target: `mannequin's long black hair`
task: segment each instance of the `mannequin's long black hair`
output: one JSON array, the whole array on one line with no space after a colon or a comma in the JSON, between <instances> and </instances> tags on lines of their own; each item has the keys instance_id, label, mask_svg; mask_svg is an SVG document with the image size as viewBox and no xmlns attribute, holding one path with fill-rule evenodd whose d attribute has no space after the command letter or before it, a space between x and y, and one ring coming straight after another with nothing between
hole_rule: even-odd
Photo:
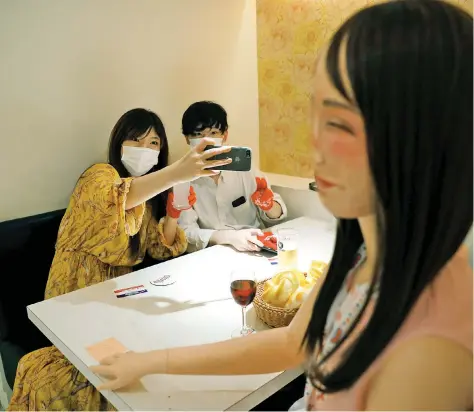
<instances>
[{"instance_id":1,"label":"mannequin's long black hair","mask_svg":"<svg viewBox=\"0 0 474 412\"><path fill-rule=\"evenodd\" d=\"M321 372L322 360L310 370L310 378L315 386L327 393L343 390L352 386L387 345L407 317L416 300L460 247L472 224L473 210L473 52L472 17L457 7L437 0L394 0L362 10L349 19L337 32L333 38L327 54L327 70L333 83L340 93L359 108L365 122L369 162L378 200L377 211L379 250L377 269L379 284L377 303L368 324L343 357L336 368L327 374ZM343 220L339 221L334 253L326 279L319 293L305 337L306 348L311 355L320 348L327 315L363 240L357 220ZM339 60L341 49L346 55L351 92L343 84ZM344 342L347 334L326 359Z\"/></svg>"}]
</instances>

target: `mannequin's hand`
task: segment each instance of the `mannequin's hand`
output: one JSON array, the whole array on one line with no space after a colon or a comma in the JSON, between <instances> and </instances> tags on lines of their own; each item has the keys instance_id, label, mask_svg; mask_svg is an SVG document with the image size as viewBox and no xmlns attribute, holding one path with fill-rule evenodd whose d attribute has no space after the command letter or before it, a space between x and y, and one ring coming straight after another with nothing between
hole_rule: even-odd
<instances>
[{"instance_id":1,"label":"mannequin's hand","mask_svg":"<svg viewBox=\"0 0 474 412\"><path fill-rule=\"evenodd\" d=\"M148 353L141 353L127 352L110 356L102 360L100 365L90 367L91 371L96 374L107 378L110 380L96 388L99 390L116 390L134 383L147 374L147 369L150 363L148 359Z\"/></svg>"}]
</instances>

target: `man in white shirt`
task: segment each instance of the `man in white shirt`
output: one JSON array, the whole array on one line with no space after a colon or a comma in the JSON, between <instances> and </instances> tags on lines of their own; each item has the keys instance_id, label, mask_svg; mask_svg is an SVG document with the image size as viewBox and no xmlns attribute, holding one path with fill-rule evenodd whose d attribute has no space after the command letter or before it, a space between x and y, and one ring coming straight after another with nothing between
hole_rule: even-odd
<instances>
[{"instance_id":1,"label":"man in white shirt","mask_svg":"<svg viewBox=\"0 0 474 412\"><path fill-rule=\"evenodd\" d=\"M230 245L240 251L259 251L262 244L256 237L262 234L261 229L277 223L285 218L287 214L286 207L280 196L272 191L265 178L253 172L243 172L223 171L218 175L211 177L202 177L192 182L197 200L192 208L181 213L179 224L185 231L188 239L188 251L200 250L210 245L223 244ZM192 104L185 112L182 119L182 131L189 145L194 148L204 136L214 139L215 145L219 146L225 143L228 137L227 114L223 107L213 102L203 101Z\"/></svg>"}]
</instances>

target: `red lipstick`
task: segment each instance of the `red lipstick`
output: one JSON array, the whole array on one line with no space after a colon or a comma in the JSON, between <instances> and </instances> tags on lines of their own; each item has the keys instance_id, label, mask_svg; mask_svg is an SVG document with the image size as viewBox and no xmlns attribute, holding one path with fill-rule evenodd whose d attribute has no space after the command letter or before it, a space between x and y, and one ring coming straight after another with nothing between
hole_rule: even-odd
<instances>
[{"instance_id":1,"label":"red lipstick","mask_svg":"<svg viewBox=\"0 0 474 412\"><path fill-rule=\"evenodd\" d=\"M329 181L322 179L318 177L315 177L315 181L318 189L319 189L323 190L332 188L336 186L335 184Z\"/></svg>"}]
</instances>

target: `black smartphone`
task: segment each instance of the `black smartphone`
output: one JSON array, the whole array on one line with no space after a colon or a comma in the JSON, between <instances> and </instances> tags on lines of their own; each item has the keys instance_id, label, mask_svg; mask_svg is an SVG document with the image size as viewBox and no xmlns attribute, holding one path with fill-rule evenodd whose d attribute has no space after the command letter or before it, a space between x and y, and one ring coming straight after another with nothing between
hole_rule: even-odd
<instances>
[{"instance_id":1,"label":"black smartphone","mask_svg":"<svg viewBox=\"0 0 474 412\"><path fill-rule=\"evenodd\" d=\"M232 162L226 165L221 166L213 168L212 170L238 171L243 172L250 171L251 169L252 152L250 148L244 147L232 146L231 151L214 156L207 160L216 160L232 158ZM211 149L218 148L217 146L208 145L204 150L206 151Z\"/></svg>"}]
</instances>

